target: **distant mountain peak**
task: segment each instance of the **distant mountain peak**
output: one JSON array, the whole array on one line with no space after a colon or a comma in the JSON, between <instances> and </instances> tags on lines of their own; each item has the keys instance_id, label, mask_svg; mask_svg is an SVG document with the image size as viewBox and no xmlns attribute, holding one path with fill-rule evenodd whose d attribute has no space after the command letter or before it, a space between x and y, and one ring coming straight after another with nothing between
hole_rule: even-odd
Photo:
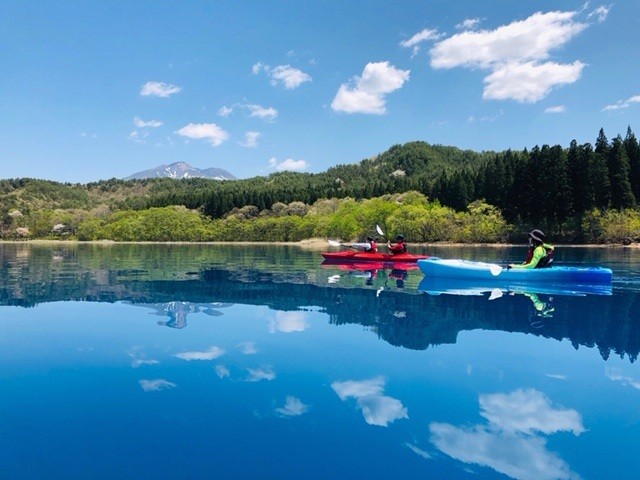
<instances>
[{"instance_id":1,"label":"distant mountain peak","mask_svg":"<svg viewBox=\"0 0 640 480\"><path fill-rule=\"evenodd\" d=\"M215 167L205 169L201 169L194 167L187 163L182 161L178 161L168 165L164 164L154 168L135 173L125 178L124 180L154 178L173 178L177 179L186 178L205 178L219 180L234 180L238 178L226 170Z\"/></svg>"}]
</instances>

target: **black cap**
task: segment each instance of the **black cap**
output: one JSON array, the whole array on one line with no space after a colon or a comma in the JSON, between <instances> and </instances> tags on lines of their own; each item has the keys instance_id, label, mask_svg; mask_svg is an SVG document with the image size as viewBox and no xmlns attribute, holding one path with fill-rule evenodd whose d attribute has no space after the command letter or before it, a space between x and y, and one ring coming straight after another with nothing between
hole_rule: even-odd
<instances>
[{"instance_id":1,"label":"black cap","mask_svg":"<svg viewBox=\"0 0 640 480\"><path fill-rule=\"evenodd\" d=\"M542 243L546 240L546 236L545 235L542 231L538 229L535 229L528 233L528 236L532 238L535 241Z\"/></svg>"},{"instance_id":2,"label":"black cap","mask_svg":"<svg viewBox=\"0 0 640 480\"><path fill-rule=\"evenodd\" d=\"M374 240L373 237L369 236L368 237L367 235L366 240L370 242Z\"/></svg>"},{"instance_id":3,"label":"black cap","mask_svg":"<svg viewBox=\"0 0 640 480\"><path fill-rule=\"evenodd\" d=\"M400 234L396 236L396 240L403 241L405 240L403 239L405 239L403 235Z\"/></svg>"}]
</instances>

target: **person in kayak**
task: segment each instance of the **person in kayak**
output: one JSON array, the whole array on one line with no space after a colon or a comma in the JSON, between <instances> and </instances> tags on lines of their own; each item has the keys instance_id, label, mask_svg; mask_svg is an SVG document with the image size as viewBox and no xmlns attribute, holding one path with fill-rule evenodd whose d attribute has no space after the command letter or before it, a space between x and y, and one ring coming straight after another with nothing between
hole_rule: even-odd
<instances>
[{"instance_id":1,"label":"person in kayak","mask_svg":"<svg viewBox=\"0 0 640 480\"><path fill-rule=\"evenodd\" d=\"M525 261L521 264L509 264L506 268L523 268L528 269L548 267L553 260L554 247L551 245L546 243L546 236L540 229L535 229L528 233L529 241L529 247Z\"/></svg>"},{"instance_id":2,"label":"person in kayak","mask_svg":"<svg viewBox=\"0 0 640 480\"><path fill-rule=\"evenodd\" d=\"M378 253L378 247L376 242L374 238L370 236L366 236L366 242L360 243L354 243L350 245L356 249L361 250L368 253Z\"/></svg>"},{"instance_id":3,"label":"person in kayak","mask_svg":"<svg viewBox=\"0 0 640 480\"><path fill-rule=\"evenodd\" d=\"M405 241L404 235L398 234L395 239L395 243L387 242L387 246L389 251L392 255L407 253L407 247Z\"/></svg>"}]
</instances>

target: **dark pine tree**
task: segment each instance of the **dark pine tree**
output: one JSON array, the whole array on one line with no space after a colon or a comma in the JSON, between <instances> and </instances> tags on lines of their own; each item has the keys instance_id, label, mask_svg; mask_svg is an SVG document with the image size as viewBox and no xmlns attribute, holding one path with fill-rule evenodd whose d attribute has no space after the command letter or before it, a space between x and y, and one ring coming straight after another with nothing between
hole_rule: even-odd
<instances>
[{"instance_id":1,"label":"dark pine tree","mask_svg":"<svg viewBox=\"0 0 640 480\"><path fill-rule=\"evenodd\" d=\"M629 174L629 179L636 203L640 203L640 147L637 139L629 126L627 130L626 136L624 141L624 145L629 162L630 169Z\"/></svg>"},{"instance_id":2,"label":"dark pine tree","mask_svg":"<svg viewBox=\"0 0 640 480\"><path fill-rule=\"evenodd\" d=\"M610 180L607 162L610 147L607 139L602 128L601 128L596 142L593 160L591 166L590 178L594 191L594 200L595 206L601 209L605 209L609 207L611 198L610 185Z\"/></svg>"},{"instance_id":3,"label":"dark pine tree","mask_svg":"<svg viewBox=\"0 0 640 480\"><path fill-rule=\"evenodd\" d=\"M619 134L613 141L608 157L608 164L611 193L611 206L617 209L632 208L635 203L635 199L631 189L631 185L629 179L629 163L622 139Z\"/></svg>"}]
</instances>

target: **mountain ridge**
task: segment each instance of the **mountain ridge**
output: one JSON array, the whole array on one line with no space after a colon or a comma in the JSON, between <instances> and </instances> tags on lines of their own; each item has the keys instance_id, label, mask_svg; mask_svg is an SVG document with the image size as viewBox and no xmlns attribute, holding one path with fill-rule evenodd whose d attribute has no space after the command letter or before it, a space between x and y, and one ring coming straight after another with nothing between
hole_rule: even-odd
<instances>
[{"instance_id":1,"label":"mountain ridge","mask_svg":"<svg viewBox=\"0 0 640 480\"><path fill-rule=\"evenodd\" d=\"M237 180L235 176L226 170L218 167L212 167L204 169L200 169L182 161L167 164L163 164L153 168L134 173L124 178L124 180L128 180L154 178L172 178L176 179L187 178L204 178L218 180Z\"/></svg>"}]
</instances>

